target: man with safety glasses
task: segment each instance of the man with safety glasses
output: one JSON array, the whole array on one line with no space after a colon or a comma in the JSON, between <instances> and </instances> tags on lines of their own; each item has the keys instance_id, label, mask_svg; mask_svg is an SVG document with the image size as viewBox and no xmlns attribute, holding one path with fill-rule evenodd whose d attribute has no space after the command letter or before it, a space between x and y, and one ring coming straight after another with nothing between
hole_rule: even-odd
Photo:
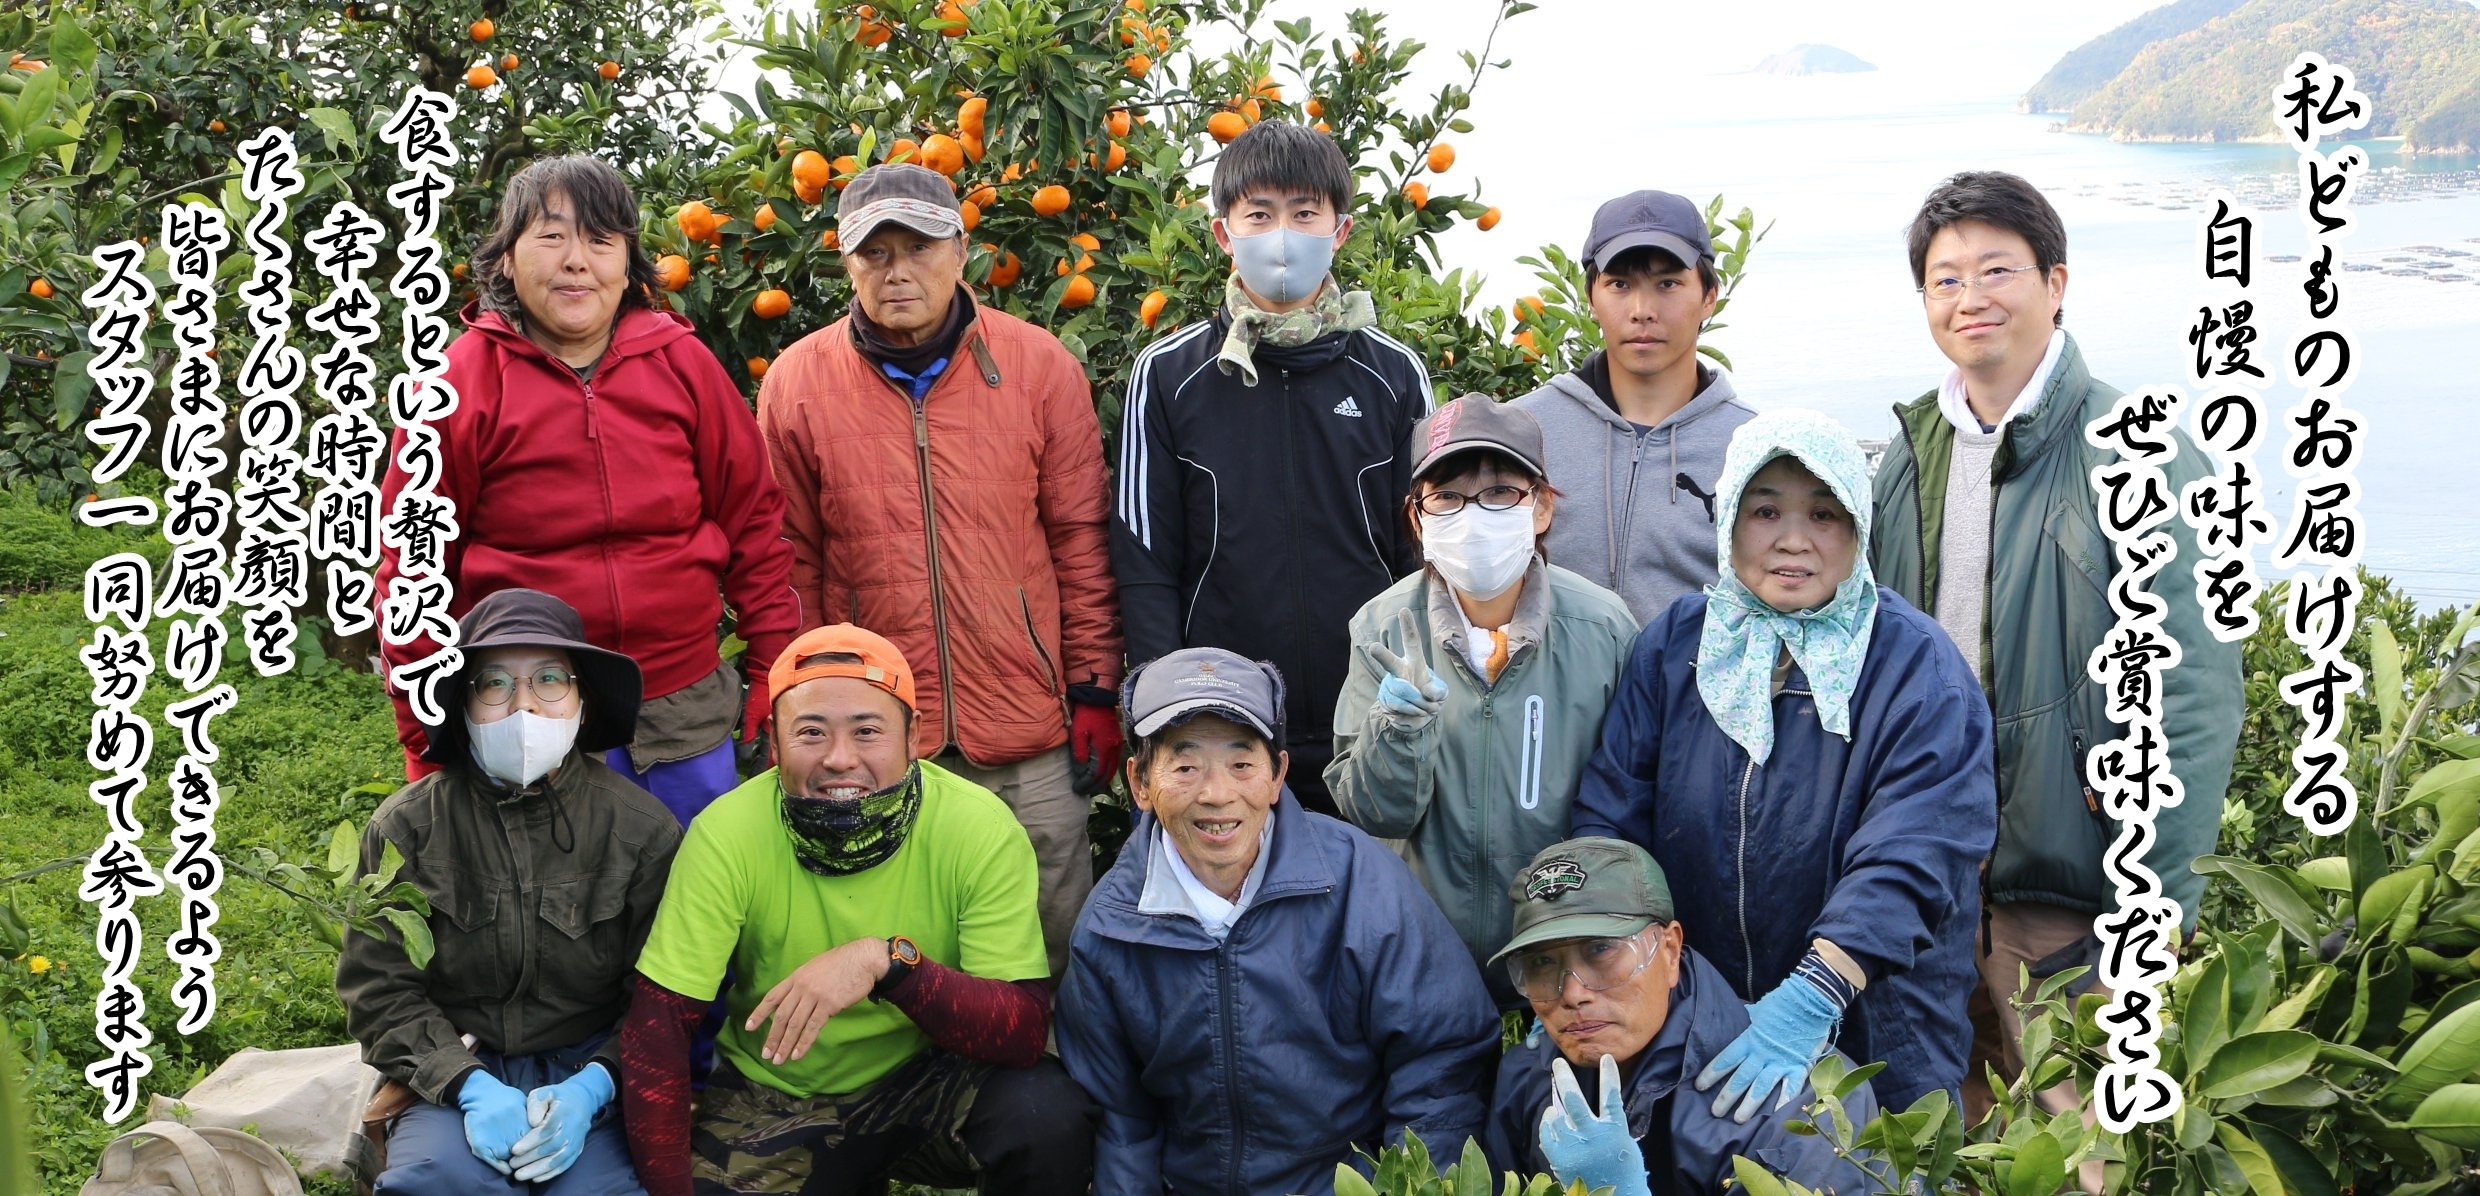
<instances>
[{"instance_id":1,"label":"man with safety glasses","mask_svg":"<svg viewBox=\"0 0 2480 1196\"><path fill-rule=\"evenodd\" d=\"M1745 1156L1775 1174L1815 1190L1852 1193L1872 1190L1864 1173L1817 1136L1793 1134L1788 1125L1811 1118L1804 1107L1767 1108L1745 1123L1714 1115L1711 1102L1678 1090L1749 1026L1747 1009L1720 974L1685 944L1661 867L1640 846L1612 838L1582 838L1554 844L1534 856L1511 883L1514 935L1490 964L1504 968L1539 1020L1532 1034L1501 1060L1483 1146L1494 1169L1553 1173L1563 1182L1614 1190L1615 1196L1718 1191L1733 1174L1733 1156ZM1875 1116L1875 1097L1864 1081L1842 1099L1854 1125ZM1597 1069L1599 1101L1588 1102L1572 1067Z\"/></svg>"}]
</instances>

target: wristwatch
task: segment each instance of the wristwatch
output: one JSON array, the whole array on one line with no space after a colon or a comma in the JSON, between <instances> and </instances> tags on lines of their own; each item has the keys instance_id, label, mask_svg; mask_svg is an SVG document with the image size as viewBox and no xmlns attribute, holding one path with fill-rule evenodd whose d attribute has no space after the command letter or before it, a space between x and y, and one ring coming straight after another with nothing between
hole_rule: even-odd
<instances>
[{"instance_id":1,"label":"wristwatch","mask_svg":"<svg viewBox=\"0 0 2480 1196\"><path fill-rule=\"evenodd\" d=\"M889 964L886 972L872 988L869 995L874 1000L883 1001L894 988L911 974L922 958L918 948L909 938L900 935L889 938Z\"/></svg>"}]
</instances>

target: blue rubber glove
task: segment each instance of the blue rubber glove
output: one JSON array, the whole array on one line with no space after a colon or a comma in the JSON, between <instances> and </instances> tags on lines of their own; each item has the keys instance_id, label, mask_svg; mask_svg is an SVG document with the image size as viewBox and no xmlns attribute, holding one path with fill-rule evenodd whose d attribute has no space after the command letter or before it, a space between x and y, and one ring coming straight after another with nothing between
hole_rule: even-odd
<instances>
[{"instance_id":1,"label":"blue rubber glove","mask_svg":"<svg viewBox=\"0 0 2480 1196\"><path fill-rule=\"evenodd\" d=\"M1739 1107L1731 1116L1735 1122L1745 1123L1760 1110L1766 1097L1780 1087L1774 1108L1781 1108L1805 1087L1810 1066L1822 1052L1842 1010L1810 981L1794 974L1748 1008L1751 1024L1698 1075L1694 1085L1702 1092L1728 1077L1712 1107L1713 1116L1722 1117L1735 1101Z\"/></svg>"},{"instance_id":2,"label":"blue rubber glove","mask_svg":"<svg viewBox=\"0 0 2480 1196\"><path fill-rule=\"evenodd\" d=\"M1582 1183L1586 1189L1611 1188L1615 1196L1650 1196L1648 1178L1639 1145L1628 1131L1617 1058L1605 1053L1599 1065L1601 1111L1598 1115L1589 1107L1565 1057L1553 1060L1553 1098L1544 1112L1538 1136L1539 1148L1559 1180L1567 1184Z\"/></svg>"},{"instance_id":3,"label":"blue rubber glove","mask_svg":"<svg viewBox=\"0 0 2480 1196\"><path fill-rule=\"evenodd\" d=\"M1424 722L1436 714L1446 695L1444 683L1434 670L1424 669L1425 677L1420 688L1401 676L1389 675L1381 683L1377 692L1377 705L1386 714L1397 720L1416 720Z\"/></svg>"},{"instance_id":4,"label":"blue rubber glove","mask_svg":"<svg viewBox=\"0 0 2480 1196\"><path fill-rule=\"evenodd\" d=\"M510 1154L518 1139L527 1133L530 1123L525 1096L478 1067L467 1074L457 1094L457 1104L464 1114L464 1125L470 1151L479 1159L503 1174L511 1173Z\"/></svg>"},{"instance_id":5,"label":"blue rubber glove","mask_svg":"<svg viewBox=\"0 0 2480 1196\"><path fill-rule=\"evenodd\" d=\"M596 1114L612 1099L616 1086L603 1065L591 1062L567 1080L536 1088L526 1096L526 1111L535 1128L514 1145L510 1161L515 1179L525 1182L547 1182L564 1172L580 1157Z\"/></svg>"},{"instance_id":6,"label":"blue rubber glove","mask_svg":"<svg viewBox=\"0 0 2480 1196\"><path fill-rule=\"evenodd\" d=\"M1395 625L1398 641L1404 645L1402 653L1389 649L1383 641L1367 644L1370 655L1387 673L1378 686L1373 710L1399 733L1409 735L1424 729L1440 710L1448 693L1443 679L1420 658L1416 649L1418 626L1409 610L1399 611Z\"/></svg>"}]
</instances>

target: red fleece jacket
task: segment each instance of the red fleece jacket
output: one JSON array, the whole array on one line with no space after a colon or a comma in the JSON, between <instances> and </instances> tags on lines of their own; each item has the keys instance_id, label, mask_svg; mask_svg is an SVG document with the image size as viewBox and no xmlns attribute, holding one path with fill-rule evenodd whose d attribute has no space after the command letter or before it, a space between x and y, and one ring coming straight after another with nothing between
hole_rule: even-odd
<instances>
[{"instance_id":1,"label":"red fleece jacket","mask_svg":"<svg viewBox=\"0 0 2480 1196\"><path fill-rule=\"evenodd\" d=\"M460 533L445 556L457 616L493 590L522 585L559 596L580 611L588 641L636 659L650 700L706 678L717 666L716 626L728 600L753 661L771 663L800 628L800 603L791 585L792 553L782 534L783 504L755 418L728 375L680 315L627 309L590 380L583 380L501 318L470 303L460 314L469 329L448 347L446 380L458 393L457 409L433 425L440 432L440 473L433 492L455 500ZM427 741L401 695L395 695L397 722L412 778L434 770L418 758ZM382 520L407 482L401 429L393 439L382 491ZM427 638L381 650L390 668L428 656L436 646ZM397 553L384 550L377 576L379 598L398 569Z\"/></svg>"}]
</instances>

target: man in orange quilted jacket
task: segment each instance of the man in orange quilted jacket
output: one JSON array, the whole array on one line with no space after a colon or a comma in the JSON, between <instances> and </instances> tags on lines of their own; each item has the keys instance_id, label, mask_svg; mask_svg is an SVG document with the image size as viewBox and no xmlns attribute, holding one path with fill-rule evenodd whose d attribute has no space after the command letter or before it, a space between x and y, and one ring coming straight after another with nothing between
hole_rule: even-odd
<instances>
[{"instance_id":1,"label":"man in orange quilted jacket","mask_svg":"<svg viewBox=\"0 0 2480 1196\"><path fill-rule=\"evenodd\" d=\"M945 177L905 162L875 166L856 177L839 198L838 234L856 300L850 314L788 347L766 376L758 404L776 481L783 490L803 630L847 620L892 640L916 670L918 755L995 792L1011 807L1033 841L1040 867L1040 918L1054 976L1063 968L1067 938L1093 880L1085 793L1108 781L1122 754L1115 695L1124 656L1107 540L1108 482L1090 389L1081 364L1048 332L975 301L961 280L968 249L959 202Z\"/></svg>"}]
</instances>

